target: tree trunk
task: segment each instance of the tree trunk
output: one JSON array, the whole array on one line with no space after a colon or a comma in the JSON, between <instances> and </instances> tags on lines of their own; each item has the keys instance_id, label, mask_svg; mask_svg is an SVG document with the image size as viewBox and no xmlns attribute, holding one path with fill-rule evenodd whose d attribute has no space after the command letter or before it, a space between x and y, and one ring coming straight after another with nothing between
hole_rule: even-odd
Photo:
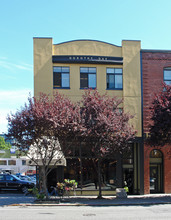
<instances>
[{"instance_id":1,"label":"tree trunk","mask_svg":"<svg viewBox=\"0 0 171 220\"><path fill-rule=\"evenodd\" d=\"M45 169L46 169L43 165L42 170L42 175L43 189L44 194L45 192L46 200L48 199L48 195L47 184L46 172Z\"/></svg>"},{"instance_id":2,"label":"tree trunk","mask_svg":"<svg viewBox=\"0 0 171 220\"><path fill-rule=\"evenodd\" d=\"M101 162L99 158L98 160L98 178L99 188L99 192L98 199L101 199L102 197L101 183Z\"/></svg>"},{"instance_id":3,"label":"tree trunk","mask_svg":"<svg viewBox=\"0 0 171 220\"><path fill-rule=\"evenodd\" d=\"M81 196L82 194L82 186L83 182L82 173L82 155L81 146L81 142L80 145L79 149L80 159L80 180L81 192Z\"/></svg>"}]
</instances>

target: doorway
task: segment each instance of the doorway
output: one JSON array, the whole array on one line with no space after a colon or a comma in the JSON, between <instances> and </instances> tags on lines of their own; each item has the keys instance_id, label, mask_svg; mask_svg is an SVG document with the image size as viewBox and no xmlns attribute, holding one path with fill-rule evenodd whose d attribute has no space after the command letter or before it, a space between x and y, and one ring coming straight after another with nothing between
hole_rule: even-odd
<instances>
[{"instance_id":1,"label":"doorway","mask_svg":"<svg viewBox=\"0 0 171 220\"><path fill-rule=\"evenodd\" d=\"M151 151L150 156L150 193L159 193L163 192L163 155L161 151L155 149Z\"/></svg>"}]
</instances>

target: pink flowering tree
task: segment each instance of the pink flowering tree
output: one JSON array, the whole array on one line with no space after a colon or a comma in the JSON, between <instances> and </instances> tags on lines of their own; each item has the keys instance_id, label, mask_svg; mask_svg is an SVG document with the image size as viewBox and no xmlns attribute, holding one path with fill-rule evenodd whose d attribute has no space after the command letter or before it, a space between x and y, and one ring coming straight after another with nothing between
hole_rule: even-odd
<instances>
[{"instance_id":1,"label":"pink flowering tree","mask_svg":"<svg viewBox=\"0 0 171 220\"><path fill-rule=\"evenodd\" d=\"M86 142L90 149L95 155L98 160L98 171L99 193L98 198L102 198L101 185L101 160L106 157L116 154L118 152L122 152L128 149L129 141L134 138L136 132L133 128L129 123L129 119L133 117L121 110L120 106L123 100L115 97L110 97L106 95L100 95L98 91L94 90L87 90L83 96L82 100L80 103L81 113L82 127L84 127L84 131L82 136L84 137L84 142Z\"/></svg>"}]
</instances>

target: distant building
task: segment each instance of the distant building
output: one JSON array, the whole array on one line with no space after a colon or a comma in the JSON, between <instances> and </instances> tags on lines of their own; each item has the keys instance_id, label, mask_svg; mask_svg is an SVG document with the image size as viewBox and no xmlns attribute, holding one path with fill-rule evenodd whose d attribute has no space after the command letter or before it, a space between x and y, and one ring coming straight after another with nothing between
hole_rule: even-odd
<instances>
[{"instance_id":1,"label":"distant building","mask_svg":"<svg viewBox=\"0 0 171 220\"><path fill-rule=\"evenodd\" d=\"M35 166L28 166L26 163L27 159L26 156L21 156L20 158L17 154L19 153L16 150L15 145L15 141L11 139L7 139L5 135L1 134L0 135L0 136L4 138L6 143L8 143L11 145L11 149L7 150L0 150L0 173L3 172L15 173L34 174L36 173L36 169Z\"/></svg>"},{"instance_id":2,"label":"distant building","mask_svg":"<svg viewBox=\"0 0 171 220\"><path fill-rule=\"evenodd\" d=\"M14 174L18 173L27 174L35 174L36 172L36 171L35 167L31 166L28 166L26 163L27 158L26 157L22 157L18 158L16 156L12 156L9 158L5 158L1 157L2 155L1 156L1 152L0 150L0 173L2 172L6 172Z\"/></svg>"}]
</instances>

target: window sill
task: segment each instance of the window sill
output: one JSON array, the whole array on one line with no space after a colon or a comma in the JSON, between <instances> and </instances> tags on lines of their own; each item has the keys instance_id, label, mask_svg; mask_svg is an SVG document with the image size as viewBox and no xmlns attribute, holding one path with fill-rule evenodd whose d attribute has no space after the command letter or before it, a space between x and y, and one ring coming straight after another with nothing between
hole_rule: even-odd
<instances>
[{"instance_id":1,"label":"window sill","mask_svg":"<svg viewBox=\"0 0 171 220\"><path fill-rule=\"evenodd\" d=\"M84 90L91 89L95 90L97 88L93 88L89 87L91 88L87 87L89 88L86 87L84 88L80 88L80 90Z\"/></svg>"},{"instance_id":2,"label":"window sill","mask_svg":"<svg viewBox=\"0 0 171 220\"><path fill-rule=\"evenodd\" d=\"M106 90L123 90L123 88L112 88L114 89L110 88L106 88Z\"/></svg>"},{"instance_id":3,"label":"window sill","mask_svg":"<svg viewBox=\"0 0 171 220\"><path fill-rule=\"evenodd\" d=\"M70 89L70 87L53 87L53 89Z\"/></svg>"}]
</instances>

